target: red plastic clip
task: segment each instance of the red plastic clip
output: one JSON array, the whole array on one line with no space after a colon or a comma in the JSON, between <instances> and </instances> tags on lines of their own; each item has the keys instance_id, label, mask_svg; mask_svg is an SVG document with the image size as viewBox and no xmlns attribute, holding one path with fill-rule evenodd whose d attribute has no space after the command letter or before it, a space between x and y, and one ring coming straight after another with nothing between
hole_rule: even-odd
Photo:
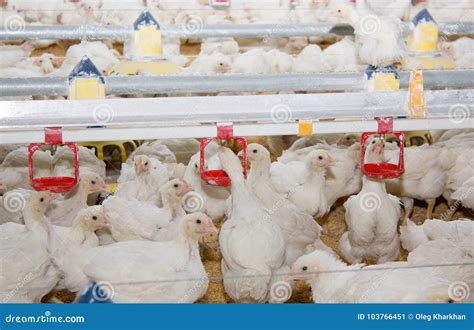
<instances>
[{"instance_id":1,"label":"red plastic clip","mask_svg":"<svg viewBox=\"0 0 474 330\"><path fill-rule=\"evenodd\" d=\"M71 149L74 155L74 177L46 177L34 178L34 154L44 145L63 145L62 134L62 129L59 127L52 127L50 128L45 128L45 143L38 143L30 144L28 149L29 177L31 186L38 191L48 191L56 193L63 193L69 191L75 187L79 180L79 161L78 146L74 143L65 143L64 145Z\"/></svg>"},{"instance_id":2,"label":"red plastic clip","mask_svg":"<svg viewBox=\"0 0 474 330\"><path fill-rule=\"evenodd\" d=\"M393 132L393 117L376 117L378 124L378 128L377 132L366 132L361 135L360 150L360 163L362 172L369 177L382 180L385 179L391 179L400 177L404 172L404 150L405 140L403 132ZM392 134L400 141L399 164L385 163L380 164L372 163L364 164L365 154L365 142L373 135L384 135L386 134Z\"/></svg>"},{"instance_id":3,"label":"red plastic clip","mask_svg":"<svg viewBox=\"0 0 474 330\"><path fill-rule=\"evenodd\" d=\"M200 167L201 179L205 181L209 184L217 186L228 186L231 184L231 180L227 173L223 170L206 170L205 161L205 149L208 144L214 139L212 138L203 138L200 142ZM247 140L243 137L233 137L233 128L232 124L217 124L217 139L222 140L232 140L236 141L241 145L243 153L242 160L243 174L246 179L247 173Z\"/></svg>"}]
</instances>

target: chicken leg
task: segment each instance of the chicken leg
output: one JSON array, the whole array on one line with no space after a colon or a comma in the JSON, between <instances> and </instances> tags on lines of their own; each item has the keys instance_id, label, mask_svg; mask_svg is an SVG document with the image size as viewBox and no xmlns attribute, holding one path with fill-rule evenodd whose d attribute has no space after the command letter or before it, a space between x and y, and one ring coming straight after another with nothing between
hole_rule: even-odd
<instances>
[{"instance_id":1,"label":"chicken leg","mask_svg":"<svg viewBox=\"0 0 474 330\"><path fill-rule=\"evenodd\" d=\"M405 197L402 197L401 199L404 206L405 213L404 211L403 225L406 225L407 221L410 217L413 211L414 201L414 199Z\"/></svg>"},{"instance_id":2,"label":"chicken leg","mask_svg":"<svg viewBox=\"0 0 474 330\"><path fill-rule=\"evenodd\" d=\"M426 219L432 219L433 211L435 206L436 200L437 199L428 199L426 200L425 200L427 204Z\"/></svg>"}]
</instances>

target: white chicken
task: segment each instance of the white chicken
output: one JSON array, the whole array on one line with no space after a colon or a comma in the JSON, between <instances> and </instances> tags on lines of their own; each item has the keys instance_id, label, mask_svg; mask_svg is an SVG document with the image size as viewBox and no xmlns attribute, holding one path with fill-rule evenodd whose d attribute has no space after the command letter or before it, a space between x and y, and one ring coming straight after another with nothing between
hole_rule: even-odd
<instances>
[{"instance_id":1,"label":"white chicken","mask_svg":"<svg viewBox=\"0 0 474 330\"><path fill-rule=\"evenodd\" d=\"M78 292L84 289L88 283L88 279L83 273L86 251L99 245L99 240L95 231L109 226L103 214L102 207L98 206L93 206L80 211L73 222L71 227L52 226L49 233L50 237L48 249L55 265L57 266L61 274L61 279L58 284L57 289L66 289L72 292Z\"/></svg>"},{"instance_id":2,"label":"white chicken","mask_svg":"<svg viewBox=\"0 0 474 330\"><path fill-rule=\"evenodd\" d=\"M51 223L61 226L67 227L71 226L79 211L88 207L87 199L90 194L108 191L107 186L104 181L100 176L93 174L86 174L80 178L79 183L75 189L67 194L64 198L55 200L51 205L51 206L47 213L47 217L50 219Z\"/></svg>"},{"instance_id":3,"label":"white chicken","mask_svg":"<svg viewBox=\"0 0 474 330\"><path fill-rule=\"evenodd\" d=\"M394 64L403 58L405 51L405 47L403 43L402 28L402 22L398 18L391 16L379 16L369 9L362 6L355 8L350 5L344 4L334 8L333 15L345 19L355 30L356 42L359 46L359 57L362 62L377 67L385 67Z\"/></svg>"},{"instance_id":4,"label":"white chicken","mask_svg":"<svg viewBox=\"0 0 474 330\"><path fill-rule=\"evenodd\" d=\"M405 173L399 178L386 181L387 192L401 197L405 208L405 213L404 220L406 221L411 215L413 208L414 199L425 200L428 205L426 215L427 219L432 218L433 211L437 198L441 196L446 186L447 175L447 171L453 166L452 161L455 156L449 149L444 149L434 146L425 145L419 146L414 146L409 148L405 148L405 158L404 162L405 168ZM399 157L399 148L386 151L386 158L389 163L398 163Z\"/></svg>"},{"instance_id":5,"label":"white chicken","mask_svg":"<svg viewBox=\"0 0 474 330\"><path fill-rule=\"evenodd\" d=\"M7 155L0 167L0 182L9 190L18 188L31 189L29 177L28 158L28 149L25 147L20 147ZM37 150L33 156L34 166L34 178L45 177L50 177L52 170L52 159L50 151L45 151Z\"/></svg>"},{"instance_id":6,"label":"white chicken","mask_svg":"<svg viewBox=\"0 0 474 330\"><path fill-rule=\"evenodd\" d=\"M295 60L292 56L286 53L280 51L276 49L272 49L266 53L267 60L271 67L271 73L279 74L280 73L290 73L293 71Z\"/></svg>"},{"instance_id":7,"label":"white chicken","mask_svg":"<svg viewBox=\"0 0 474 330\"><path fill-rule=\"evenodd\" d=\"M218 74L227 73L231 69L232 65L232 58L226 55L216 53L211 55L199 55L192 63L185 72L189 73L198 74Z\"/></svg>"},{"instance_id":8,"label":"white chicken","mask_svg":"<svg viewBox=\"0 0 474 330\"><path fill-rule=\"evenodd\" d=\"M148 202L158 205L160 204L160 188L170 180L169 169L156 158L150 158L144 155L140 155L134 157L135 177L128 181L119 183L115 192L115 196L127 199Z\"/></svg>"},{"instance_id":9,"label":"white chicken","mask_svg":"<svg viewBox=\"0 0 474 330\"><path fill-rule=\"evenodd\" d=\"M164 242L130 241L117 243L92 249L88 253L89 257L83 272L93 281L107 281L111 283L127 283L127 285L115 285L113 300L120 303L192 303L204 295L208 286L208 276L203 266L199 252L198 240L204 235L217 231L211 219L203 213L193 213L184 217L177 236L172 240Z\"/></svg>"},{"instance_id":10,"label":"white chicken","mask_svg":"<svg viewBox=\"0 0 474 330\"><path fill-rule=\"evenodd\" d=\"M233 55L238 54L240 49L238 43L232 38L209 38L202 41L200 55L206 55L221 54L229 56Z\"/></svg>"},{"instance_id":11,"label":"white chicken","mask_svg":"<svg viewBox=\"0 0 474 330\"><path fill-rule=\"evenodd\" d=\"M314 150L307 154L304 161L294 161L287 163L276 162L271 164L270 172L272 185L278 193L285 194L290 201L303 210L313 216L320 217L327 213L329 209L326 193L326 174L329 167L335 164L334 160L328 152L324 150Z\"/></svg>"},{"instance_id":12,"label":"white chicken","mask_svg":"<svg viewBox=\"0 0 474 330\"><path fill-rule=\"evenodd\" d=\"M335 43L323 50L323 56L324 60L330 67L332 72L356 72L363 71L367 68L359 61L357 44L348 37L346 37L340 41Z\"/></svg>"},{"instance_id":13,"label":"white chicken","mask_svg":"<svg viewBox=\"0 0 474 330\"><path fill-rule=\"evenodd\" d=\"M379 180L364 176L361 190L357 195L350 197L344 205L346 211L345 215L345 219L348 229L342 236L339 243L339 248L344 259L353 264L360 263L363 258L369 258L377 260L377 263L381 263L396 260L400 253L400 246L397 228L401 213L400 200L396 197L388 194L383 180ZM379 164L383 163L384 155L384 143L380 140L373 139L366 148L365 163L374 163Z\"/></svg>"},{"instance_id":14,"label":"white chicken","mask_svg":"<svg viewBox=\"0 0 474 330\"><path fill-rule=\"evenodd\" d=\"M238 74L268 74L272 72L272 69L270 63L268 63L266 51L261 48L254 48L244 53L240 54L234 58L234 61L230 72Z\"/></svg>"},{"instance_id":15,"label":"white chicken","mask_svg":"<svg viewBox=\"0 0 474 330\"><path fill-rule=\"evenodd\" d=\"M79 146L79 165L80 175L83 175L93 173L98 175L104 179L106 176L106 164L101 160L96 157L94 149L89 149L85 147ZM74 176L74 154L72 150L66 146L58 147L53 157L53 165L54 167L52 175L55 176Z\"/></svg>"},{"instance_id":16,"label":"white chicken","mask_svg":"<svg viewBox=\"0 0 474 330\"><path fill-rule=\"evenodd\" d=\"M184 175L184 179L191 184L196 194L192 194L184 199L184 205L194 211L201 211L207 214L213 219L219 219L224 216L227 206L227 200L231 194L226 187L213 186L209 185L201 179L200 172L200 154L196 153L190 160Z\"/></svg>"},{"instance_id":17,"label":"white chicken","mask_svg":"<svg viewBox=\"0 0 474 330\"><path fill-rule=\"evenodd\" d=\"M102 205L107 219L111 226L110 230L114 241L121 241L142 239L147 240L165 240L165 238L173 235L174 224L178 218L182 217L185 213L182 207L182 199L185 194L193 189L186 181L179 179L174 179L164 185L160 190L163 207L160 208L150 203L129 200L115 196L110 197L105 200Z\"/></svg>"},{"instance_id":18,"label":"white chicken","mask_svg":"<svg viewBox=\"0 0 474 330\"><path fill-rule=\"evenodd\" d=\"M200 150L200 144L198 140L189 138L191 139L165 139L157 140L157 142L167 147L172 153L176 158L175 162L184 164L188 164L190 158Z\"/></svg>"},{"instance_id":19,"label":"white chicken","mask_svg":"<svg viewBox=\"0 0 474 330\"><path fill-rule=\"evenodd\" d=\"M296 58L294 64L294 72L302 73L327 72L331 70L330 65L326 62L321 49L318 45L311 44L311 45L306 46Z\"/></svg>"},{"instance_id":20,"label":"white chicken","mask_svg":"<svg viewBox=\"0 0 474 330\"><path fill-rule=\"evenodd\" d=\"M231 187L232 209L231 214L220 230L219 241L223 258L221 266L225 290L232 299L239 302L264 302L272 299L269 293L272 282L276 280L278 272L287 272L290 268L284 266L285 256L285 244L283 235L279 226L272 220L272 216L248 189L242 171L242 166L237 156L229 148L220 148L218 152L223 168L232 180Z\"/></svg>"},{"instance_id":21,"label":"white chicken","mask_svg":"<svg viewBox=\"0 0 474 330\"><path fill-rule=\"evenodd\" d=\"M466 241L466 238L470 237L474 231L474 222L467 219L456 220L447 222L442 220L434 219L430 220L426 220L422 225L417 225L409 219L406 224L400 227L400 238L403 247L410 252L417 248L419 246L430 241L440 239L446 239L451 241L454 243Z\"/></svg>"},{"instance_id":22,"label":"white chicken","mask_svg":"<svg viewBox=\"0 0 474 330\"><path fill-rule=\"evenodd\" d=\"M331 251L320 239L321 227L314 220L311 215L300 209L294 204L275 191L271 184L270 175L270 165L271 167L270 153L261 145L253 143L248 146L248 156L251 166L247 181L248 188L268 210L273 219L280 227L286 243L286 259L285 263L290 266L295 262L297 258L304 254L308 245Z\"/></svg>"},{"instance_id":23,"label":"white chicken","mask_svg":"<svg viewBox=\"0 0 474 330\"><path fill-rule=\"evenodd\" d=\"M141 155L145 155L151 158L155 158L164 163L176 163L177 159L173 151L165 144L162 141L156 140L154 141L147 141L140 145L127 159L127 163L133 164L135 156Z\"/></svg>"},{"instance_id":24,"label":"white chicken","mask_svg":"<svg viewBox=\"0 0 474 330\"><path fill-rule=\"evenodd\" d=\"M48 237L49 225L45 213L51 201L56 197L48 192L38 192L32 195L25 208L24 213L25 225L10 222L0 226L0 239L2 243L0 247L2 257L1 261L0 286L0 301L12 303L37 303L56 286L59 280L59 274L49 255L48 248Z\"/></svg>"},{"instance_id":25,"label":"white chicken","mask_svg":"<svg viewBox=\"0 0 474 330\"><path fill-rule=\"evenodd\" d=\"M452 302L448 293L449 282L438 276L435 272L426 269L410 268L408 262L392 262L381 265L375 265L367 266L363 264L347 265L336 257L325 251L315 251L310 254L300 257L292 267L292 278L305 280L311 286L314 303L443 303Z\"/></svg>"},{"instance_id":26,"label":"white chicken","mask_svg":"<svg viewBox=\"0 0 474 330\"><path fill-rule=\"evenodd\" d=\"M463 37L453 42L445 42L441 44L441 48L447 52L451 56L455 62L457 67L461 69L464 68L474 68L474 39L473 39L467 37Z\"/></svg>"},{"instance_id":27,"label":"white chicken","mask_svg":"<svg viewBox=\"0 0 474 330\"><path fill-rule=\"evenodd\" d=\"M68 76L85 55L90 59L103 75L107 75L110 70L120 62L118 58L119 54L116 50L108 48L103 42L97 41L92 41L88 42L82 42L79 44L73 45L67 49L64 60L60 68L52 74L56 76Z\"/></svg>"},{"instance_id":28,"label":"white chicken","mask_svg":"<svg viewBox=\"0 0 474 330\"><path fill-rule=\"evenodd\" d=\"M6 68L11 67L15 65L19 62L30 56L33 50L33 47L27 43L20 45L0 45L0 52L2 55L2 60L0 64L0 68Z\"/></svg>"},{"instance_id":29,"label":"white chicken","mask_svg":"<svg viewBox=\"0 0 474 330\"><path fill-rule=\"evenodd\" d=\"M471 290L474 288L474 274L473 270L474 264L474 231L471 234L463 238L465 239L455 241L444 238L437 239L422 244L409 253L407 260L409 265L418 266L423 266L430 265L437 266L432 268L438 275L452 283L461 281L467 284ZM469 300L472 302L473 298Z\"/></svg>"}]
</instances>

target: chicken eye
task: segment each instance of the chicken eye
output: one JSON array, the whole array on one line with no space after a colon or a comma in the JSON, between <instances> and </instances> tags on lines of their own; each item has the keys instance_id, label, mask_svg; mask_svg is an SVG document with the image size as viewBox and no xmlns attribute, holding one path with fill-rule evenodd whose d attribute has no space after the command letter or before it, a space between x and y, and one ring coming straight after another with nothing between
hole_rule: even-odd
<instances>
[{"instance_id":1,"label":"chicken eye","mask_svg":"<svg viewBox=\"0 0 474 330\"><path fill-rule=\"evenodd\" d=\"M341 13L342 11L340 9L336 12Z\"/></svg>"},{"instance_id":2,"label":"chicken eye","mask_svg":"<svg viewBox=\"0 0 474 330\"><path fill-rule=\"evenodd\" d=\"M308 267L307 269L307 266L303 266L305 267L302 267L302 271L307 271Z\"/></svg>"},{"instance_id":3,"label":"chicken eye","mask_svg":"<svg viewBox=\"0 0 474 330\"><path fill-rule=\"evenodd\" d=\"M97 183L95 182L97 181L93 180L92 179L91 184L95 185Z\"/></svg>"},{"instance_id":4,"label":"chicken eye","mask_svg":"<svg viewBox=\"0 0 474 330\"><path fill-rule=\"evenodd\" d=\"M148 166L148 162L145 162L145 166Z\"/></svg>"},{"instance_id":5,"label":"chicken eye","mask_svg":"<svg viewBox=\"0 0 474 330\"><path fill-rule=\"evenodd\" d=\"M178 188L180 186L178 184L174 184L174 188Z\"/></svg>"},{"instance_id":6,"label":"chicken eye","mask_svg":"<svg viewBox=\"0 0 474 330\"><path fill-rule=\"evenodd\" d=\"M195 164L195 168L198 168L198 164Z\"/></svg>"},{"instance_id":7,"label":"chicken eye","mask_svg":"<svg viewBox=\"0 0 474 330\"><path fill-rule=\"evenodd\" d=\"M324 158L321 156L319 156L318 159L321 160Z\"/></svg>"},{"instance_id":8,"label":"chicken eye","mask_svg":"<svg viewBox=\"0 0 474 330\"><path fill-rule=\"evenodd\" d=\"M350 139L350 137L346 137L346 140L349 141Z\"/></svg>"},{"instance_id":9,"label":"chicken eye","mask_svg":"<svg viewBox=\"0 0 474 330\"><path fill-rule=\"evenodd\" d=\"M97 220L97 216L93 216L92 218L93 220Z\"/></svg>"},{"instance_id":10,"label":"chicken eye","mask_svg":"<svg viewBox=\"0 0 474 330\"><path fill-rule=\"evenodd\" d=\"M41 197L40 202L44 202L44 198L42 198Z\"/></svg>"},{"instance_id":11,"label":"chicken eye","mask_svg":"<svg viewBox=\"0 0 474 330\"><path fill-rule=\"evenodd\" d=\"M197 224L201 224L202 221L199 219L197 220L196 221Z\"/></svg>"},{"instance_id":12,"label":"chicken eye","mask_svg":"<svg viewBox=\"0 0 474 330\"><path fill-rule=\"evenodd\" d=\"M373 142L372 140L372 144L375 144L376 143L375 139Z\"/></svg>"},{"instance_id":13,"label":"chicken eye","mask_svg":"<svg viewBox=\"0 0 474 330\"><path fill-rule=\"evenodd\" d=\"M223 63L219 63L220 67L221 66L225 65Z\"/></svg>"},{"instance_id":14,"label":"chicken eye","mask_svg":"<svg viewBox=\"0 0 474 330\"><path fill-rule=\"evenodd\" d=\"M257 154L255 153L259 152L255 149L253 151L253 153Z\"/></svg>"}]
</instances>

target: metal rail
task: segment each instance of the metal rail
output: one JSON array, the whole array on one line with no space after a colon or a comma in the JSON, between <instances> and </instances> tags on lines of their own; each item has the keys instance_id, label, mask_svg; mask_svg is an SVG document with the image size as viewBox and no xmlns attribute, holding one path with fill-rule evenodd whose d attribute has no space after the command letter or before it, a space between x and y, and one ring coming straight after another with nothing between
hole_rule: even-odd
<instances>
[{"instance_id":1,"label":"metal rail","mask_svg":"<svg viewBox=\"0 0 474 330\"><path fill-rule=\"evenodd\" d=\"M182 138L212 136L216 135L215 122L233 122L235 135L249 136L291 135L298 133L298 120L312 120L314 132L318 133L359 132L376 130L375 116L391 116L396 118L394 129L408 131L415 130L438 129L474 128L474 90L454 90L450 91L426 91L425 96L427 115L426 119L407 119L408 92L368 93L277 95L157 98L50 101L0 101L0 144L44 142L44 127L63 127L63 140L67 142L102 141L120 139Z\"/></svg>"},{"instance_id":2,"label":"metal rail","mask_svg":"<svg viewBox=\"0 0 474 330\"><path fill-rule=\"evenodd\" d=\"M180 26L176 25L162 26L162 32L164 36L174 37L191 38L229 37L240 38L267 38L301 36L305 37L320 36L353 35L353 28L347 24L321 23L323 24L239 24L235 25L225 24L217 24L189 26ZM125 40L131 37L134 30L132 26L81 25L59 25L37 26L26 25L15 29L0 28L0 40L59 40L104 39ZM469 22L439 23L440 33L444 35L462 35L474 33L474 22ZM403 29L405 33L409 33L411 23L403 23Z\"/></svg>"},{"instance_id":3,"label":"metal rail","mask_svg":"<svg viewBox=\"0 0 474 330\"><path fill-rule=\"evenodd\" d=\"M353 73L290 74L270 75L245 75L193 76L178 75L172 76L114 76L106 77L106 88L107 94L131 95L138 94L187 93L251 92L308 91L312 92L331 91L360 91L365 89L365 73L351 72ZM0 96L68 96L68 85L67 78L0 78ZM424 71L424 89L474 89L473 70L450 70L448 71ZM406 89L409 81L410 71L400 71L401 87Z\"/></svg>"}]
</instances>

